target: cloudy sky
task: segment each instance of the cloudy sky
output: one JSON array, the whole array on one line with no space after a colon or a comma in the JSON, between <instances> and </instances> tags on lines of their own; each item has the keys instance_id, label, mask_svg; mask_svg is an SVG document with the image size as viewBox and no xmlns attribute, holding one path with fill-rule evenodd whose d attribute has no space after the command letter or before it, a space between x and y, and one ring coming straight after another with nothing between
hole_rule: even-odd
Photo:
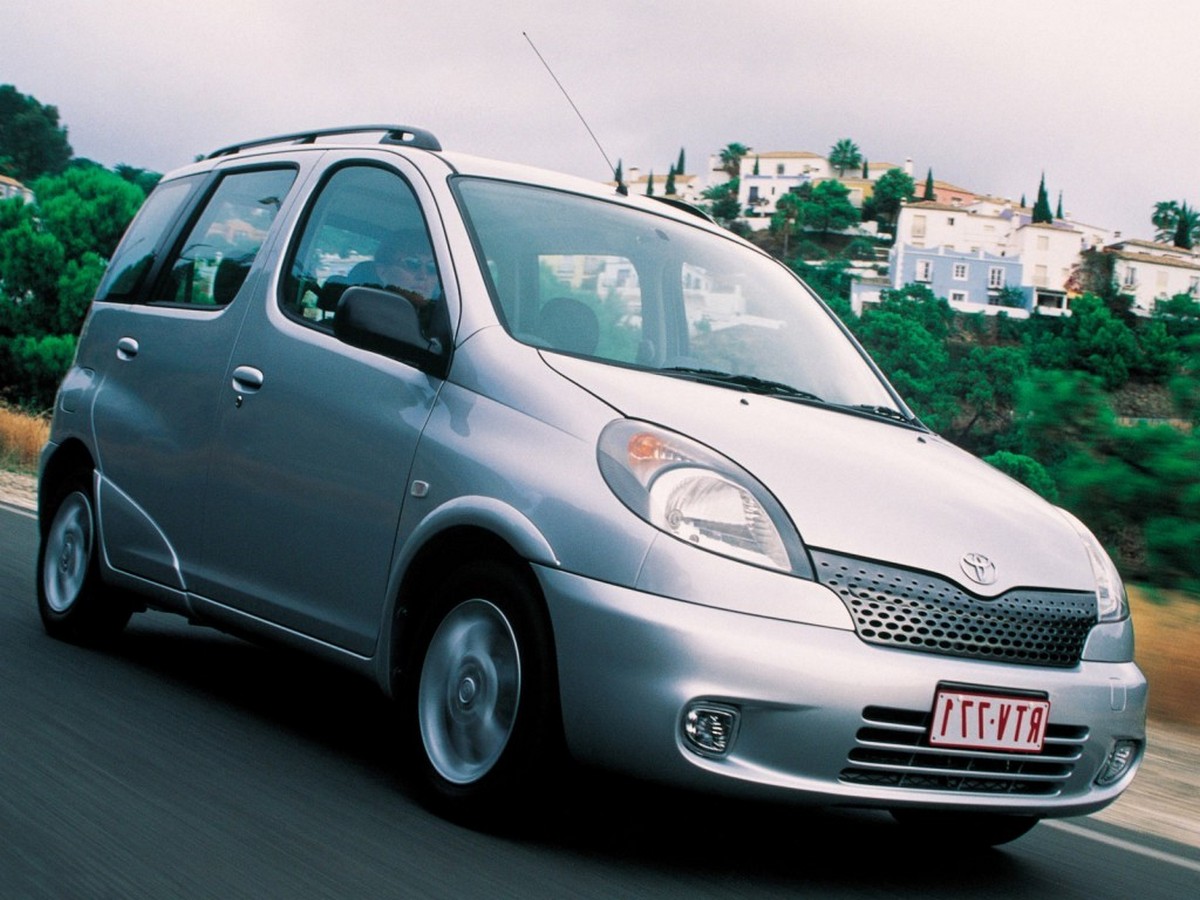
<instances>
[{"instance_id":1,"label":"cloudy sky","mask_svg":"<svg viewBox=\"0 0 1200 900\"><path fill-rule=\"evenodd\" d=\"M758 150L828 150L838 138L851 137L871 161L913 162L918 183L926 173L969 189L1033 201L1043 171L1053 205L1062 190L1065 211L1088 223L1120 230L1128 237L1151 237L1149 215L1155 201L1172 198L1200 206L1200 79L1193 64L1200 27L1200 3L1177 0L693 0L419 0L43 0L8 4L3 16L0 81L57 108L76 154L110 166L122 163L165 172L225 143L321 126L385 121L426 127L452 149L537 164L599 179L609 176L603 156L525 38L526 32L587 119L611 160L664 174L684 148L689 171L698 171L720 147L736 140Z\"/></svg>"}]
</instances>

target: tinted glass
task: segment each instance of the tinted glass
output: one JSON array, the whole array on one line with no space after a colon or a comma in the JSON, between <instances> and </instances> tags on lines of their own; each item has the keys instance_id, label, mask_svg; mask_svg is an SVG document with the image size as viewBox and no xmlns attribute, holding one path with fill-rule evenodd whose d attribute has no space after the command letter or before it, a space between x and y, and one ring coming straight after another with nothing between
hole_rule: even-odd
<instances>
[{"instance_id":1,"label":"tinted glass","mask_svg":"<svg viewBox=\"0 0 1200 900\"><path fill-rule=\"evenodd\" d=\"M746 245L709 230L619 204L516 183L463 178L455 182L504 323L514 337L531 345L684 377L716 374L777 382L837 404L895 407L896 401L836 320L788 269Z\"/></svg>"},{"instance_id":2,"label":"tinted glass","mask_svg":"<svg viewBox=\"0 0 1200 900\"><path fill-rule=\"evenodd\" d=\"M230 302L240 288L279 211L283 199L295 178L295 169L288 168L230 173L223 177L210 197L170 265L168 273L152 297L154 301L176 304L222 306Z\"/></svg>"},{"instance_id":3,"label":"tinted glass","mask_svg":"<svg viewBox=\"0 0 1200 900\"><path fill-rule=\"evenodd\" d=\"M161 183L152 191L128 229L112 258L97 293L97 299L112 301L132 299L152 266L160 244L166 238L166 233L190 196L205 176L196 175Z\"/></svg>"},{"instance_id":4,"label":"tinted glass","mask_svg":"<svg viewBox=\"0 0 1200 900\"><path fill-rule=\"evenodd\" d=\"M421 208L409 184L395 172L375 166L353 165L336 170L321 190L306 220L283 286L280 303L285 312L300 321L324 329L331 328L340 296L352 285L376 287L391 291L422 310L441 298L441 283Z\"/></svg>"}]
</instances>

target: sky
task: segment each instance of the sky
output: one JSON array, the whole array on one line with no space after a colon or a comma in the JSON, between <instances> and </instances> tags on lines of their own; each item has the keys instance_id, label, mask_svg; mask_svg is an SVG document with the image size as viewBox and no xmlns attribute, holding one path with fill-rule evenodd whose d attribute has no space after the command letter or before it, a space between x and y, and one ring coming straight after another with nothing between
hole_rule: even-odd
<instances>
[{"instance_id":1,"label":"sky","mask_svg":"<svg viewBox=\"0 0 1200 900\"><path fill-rule=\"evenodd\" d=\"M664 176L683 148L689 172L706 172L710 156L734 141L758 151L804 150L825 154L841 138L851 138L871 162L912 162L919 190L927 173L967 190L1034 202L1043 173L1051 202L1081 222L1148 239L1154 236L1149 214L1160 199L1200 204L1200 81L1193 66L1200 27L1200 3L1184 0L663 0L337 0L43 0L9 3L0 17L0 81L57 108L75 154L111 167L121 163L164 173L224 144L312 128L361 123L397 123L427 128L449 149L538 165L601 180L611 177L606 159Z\"/></svg>"}]
</instances>

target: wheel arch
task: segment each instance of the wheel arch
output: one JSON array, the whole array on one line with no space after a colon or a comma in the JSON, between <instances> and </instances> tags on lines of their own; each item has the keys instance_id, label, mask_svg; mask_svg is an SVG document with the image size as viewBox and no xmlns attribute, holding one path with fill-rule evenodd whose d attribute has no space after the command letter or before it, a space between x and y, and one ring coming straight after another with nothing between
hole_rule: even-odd
<instances>
[{"instance_id":1,"label":"wheel arch","mask_svg":"<svg viewBox=\"0 0 1200 900\"><path fill-rule=\"evenodd\" d=\"M49 524L48 520L54 509L53 499L57 486L76 472L87 470L95 472L95 461L90 451L82 441L72 438L57 446L48 457L43 459L39 475L38 492L38 518L40 531L44 533Z\"/></svg>"},{"instance_id":2,"label":"wheel arch","mask_svg":"<svg viewBox=\"0 0 1200 900\"><path fill-rule=\"evenodd\" d=\"M558 560L546 538L529 519L511 507L489 498L458 498L428 516L405 542L407 553L403 554L393 579L395 587L390 593L392 600L384 610L377 656L377 681L390 696L398 696L422 616L430 603L437 583L451 569L473 559L492 559L509 565L526 580L539 606L537 613L542 617L553 640L545 594L533 568L533 564L557 566ZM557 661L552 654L551 663L557 669Z\"/></svg>"}]
</instances>

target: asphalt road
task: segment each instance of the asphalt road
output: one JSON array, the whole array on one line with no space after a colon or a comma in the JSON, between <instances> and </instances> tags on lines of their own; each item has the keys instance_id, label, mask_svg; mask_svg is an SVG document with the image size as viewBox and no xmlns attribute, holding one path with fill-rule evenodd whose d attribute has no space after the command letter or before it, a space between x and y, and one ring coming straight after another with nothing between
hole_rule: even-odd
<instances>
[{"instance_id":1,"label":"asphalt road","mask_svg":"<svg viewBox=\"0 0 1200 900\"><path fill-rule=\"evenodd\" d=\"M959 858L939 847L915 844L886 815L767 807L681 795L581 771L563 780L542 827L518 834L471 831L438 819L416 803L406 781L393 709L372 684L293 654L254 646L161 614L136 616L117 647L101 652L64 645L43 635L33 600L34 520L27 514L0 506L0 896L7 898L505 898L727 898L919 896L923 897L1177 898L1194 895L1200 880L1200 851L1086 820L1043 825L1008 847Z\"/></svg>"}]
</instances>

